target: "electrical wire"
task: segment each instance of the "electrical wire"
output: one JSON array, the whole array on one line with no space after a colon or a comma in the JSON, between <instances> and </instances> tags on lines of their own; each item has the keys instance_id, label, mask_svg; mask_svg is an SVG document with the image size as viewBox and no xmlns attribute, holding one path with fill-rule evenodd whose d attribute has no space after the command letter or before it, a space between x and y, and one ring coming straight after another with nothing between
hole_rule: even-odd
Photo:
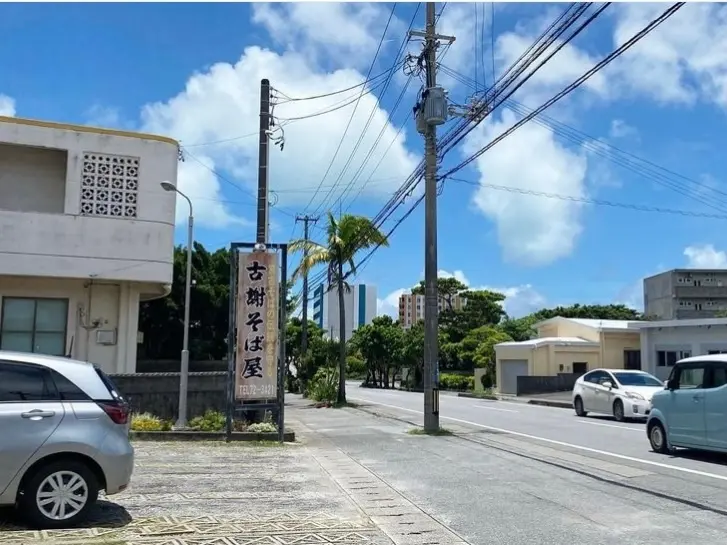
<instances>
[{"instance_id":1,"label":"electrical wire","mask_svg":"<svg viewBox=\"0 0 727 545\"><path fill-rule=\"evenodd\" d=\"M548 129L562 138L580 146L592 153L654 182L708 206L714 208L714 204L710 201L710 197L703 195L706 190L722 195L716 199L726 204L727 192L692 179L686 177L580 131L542 113L532 119L533 122ZM505 100L503 104L522 117L532 113L532 109L512 99ZM442 65L441 70L462 83L474 89L475 85L472 79L449 68ZM676 178L680 178L700 188L693 189Z\"/></svg>"},{"instance_id":2,"label":"electrical wire","mask_svg":"<svg viewBox=\"0 0 727 545\"><path fill-rule=\"evenodd\" d=\"M584 14L589 7L572 3L543 33L536 41L493 85L491 90L505 80L504 89L521 74L531 64L557 39ZM424 163L422 160L414 171L387 202L371 222L376 228L380 228L394 212L397 208L403 204L421 182L424 174ZM443 137L443 142L451 141L464 131L471 121L467 119L463 119L457 126L447 131ZM421 195L388 233L391 234L414 210L423 199ZM363 260L368 260L380 246L375 246ZM438 152L442 148L438 146Z\"/></svg>"},{"instance_id":3,"label":"electrical wire","mask_svg":"<svg viewBox=\"0 0 727 545\"><path fill-rule=\"evenodd\" d=\"M633 45L683 6L684 2L675 4L664 12L661 16L651 22L633 37L616 50L609 55L600 63L590 70L570 86L547 102L544 106L535 110L529 118L532 119L536 115L561 98L571 90L577 87L590 76ZM402 218L401 217L386 235L388 239L401 224L414 210L424 198L422 194ZM472 157L462 163L469 164L482 154L493 145L511 133L515 129L511 129L480 150ZM366 263L372 257L380 246L376 246L353 268L360 271L360 266ZM438 178L445 179L453 174L465 166L459 165ZM524 122L517 125L521 126Z\"/></svg>"},{"instance_id":4,"label":"electrical wire","mask_svg":"<svg viewBox=\"0 0 727 545\"><path fill-rule=\"evenodd\" d=\"M387 76L391 73L392 68L387 69L387 70L367 79L360 83L347 88L327 93L305 97L291 97L276 88L272 89L281 95L286 100L282 101L278 101L278 104L284 104L288 102L295 102L313 100L330 97L357 89L370 84L378 80Z\"/></svg>"},{"instance_id":5,"label":"electrical wire","mask_svg":"<svg viewBox=\"0 0 727 545\"><path fill-rule=\"evenodd\" d=\"M569 36L562 41L538 64L525 76L514 85L504 90L496 90L490 98L490 111L494 110L505 100L511 96L531 78L551 59L561 50L572 41L592 23L601 14L612 4L608 2L601 6L575 29ZM444 156L461 141L477 126L484 120L484 116L478 116L470 126L455 138L448 142L446 147L443 151ZM554 43L557 38L565 32L570 25L568 25L561 31L556 33L555 37L541 49L544 51ZM508 79L508 82L514 82L516 75ZM569 21L575 21L579 15L575 19L571 18ZM584 11L578 12L582 15Z\"/></svg>"},{"instance_id":6,"label":"electrical wire","mask_svg":"<svg viewBox=\"0 0 727 545\"><path fill-rule=\"evenodd\" d=\"M322 185L327 177L332 167L344 141L353 120L361 98L363 95L363 88L362 92L359 96L342 136L331 160L323 176L319 185ZM374 56L365 79L368 79L374 67L385 38L396 8L397 4L394 3ZM314 201L317 194L317 191L311 198L305 208L305 212L309 208Z\"/></svg>"},{"instance_id":7,"label":"electrical wire","mask_svg":"<svg viewBox=\"0 0 727 545\"><path fill-rule=\"evenodd\" d=\"M336 111L358 102L362 97L372 93L385 85L388 80L384 80L379 82L375 85L365 90L362 90L361 93L354 97L349 97L316 112L302 116L288 118L280 117L276 117L282 127L292 122L297 121L314 118L323 115Z\"/></svg>"},{"instance_id":8,"label":"electrical wire","mask_svg":"<svg viewBox=\"0 0 727 545\"><path fill-rule=\"evenodd\" d=\"M510 134L571 92L579 87L593 75L630 48L646 35L670 17L683 6L684 2L674 4L635 35L585 73L579 78L545 103L510 128L471 156L446 172L441 178L445 178L467 166Z\"/></svg>"},{"instance_id":9,"label":"electrical wire","mask_svg":"<svg viewBox=\"0 0 727 545\"><path fill-rule=\"evenodd\" d=\"M634 204L607 200L582 197L577 197L566 195L500 185L484 183L455 177L451 177L449 180L487 188L493 190L532 196L543 198L555 199L580 203L628 209L639 211L702 218L727 220L727 214L718 214L695 212L686 210Z\"/></svg>"},{"instance_id":10,"label":"electrical wire","mask_svg":"<svg viewBox=\"0 0 727 545\"><path fill-rule=\"evenodd\" d=\"M363 170L373 154L389 124L394 114L398 108L411 81L411 75L407 81L391 111L387 114L387 118L384 123L375 141L364 158L361 164L337 200L341 209L344 195L349 191L355 182L360 176ZM386 92L393 76L393 71L391 72L378 100L372 107L368 118L346 162L337 177L334 186L336 186L341 183L346 172L350 166L376 113L379 109L379 103L381 99ZM412 17L408 28L397 52L394 58L394 65L396 65L408 42L408 34L414 24L421 5L420 1ZM316 213L320 210L324 209L328 200L333 194L333 187L327 193L316 208ZM334 200L331 206L335 206L336 201Z\"/></svg>"}]
</instances>

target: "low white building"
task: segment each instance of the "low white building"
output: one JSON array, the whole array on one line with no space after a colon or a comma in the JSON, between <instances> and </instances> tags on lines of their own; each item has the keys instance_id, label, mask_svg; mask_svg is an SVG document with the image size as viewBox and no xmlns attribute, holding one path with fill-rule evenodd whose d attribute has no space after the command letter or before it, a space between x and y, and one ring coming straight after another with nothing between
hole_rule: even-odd
<instances>
[{"instance_id":1,"label":"low white building","mask_svg":"<svg viewBox=\"0 0 727 545\"><path fill-rule=\"evenodd\" d=\"M689 319L647 322L639 322L636 327L640 330L642 369L663 380L667 379L675 362L682 358L719 353L727 353L727 318L708 318L704 319Z\"/></svg>"},{"instance_id":2,"label":"low white building","mask_svg":"<svg viewBox=\"0 0 727 545\"><path fill-rule=\"evenodd\" d=\"M360 284L350 286L350 290L344 293L345 337L348 341L356 329L363 325L370 324L377 315L377 290L375 286ZM313 292L313 319L324 331L329 338L340 339L340 323L338 293L336 289L325 291L325 284L320 284Z\"/></svg>"},{"instance_id":3,"label":"low white building","mask_svg":"<svg viewBox=\"0 0 727 545\"><path fill-rule=\"evenodd\" d=\"M0 349L70 356L95 363L109 373L135 372L140 302L168 295L172 279L176 193L162 190L159 183L166 180L176 185L179 143L165 137L12 118L0 117Z\"/></svg>"}]
</instances>

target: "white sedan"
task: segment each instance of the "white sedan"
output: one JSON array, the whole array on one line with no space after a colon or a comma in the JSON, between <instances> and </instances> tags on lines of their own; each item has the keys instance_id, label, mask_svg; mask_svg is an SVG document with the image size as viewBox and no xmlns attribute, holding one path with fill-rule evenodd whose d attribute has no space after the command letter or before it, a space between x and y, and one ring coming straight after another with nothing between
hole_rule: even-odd
<instances>
[{"instance_id":1,"label":"white sedan","mask_svg":"<svg viewBox=\"0 0 727 545\"><path fill-rule=\"evenodd\" d=\"M652 375L642 371L615 369L596 369L585 374L577 380L572 393L573 405L577 415L583 417L587 416L588 412L610 414L618 421L635 418L646 418L651 410L651 400L654 393L664 389L664 383Z\"/></svg>"}]
</instances>

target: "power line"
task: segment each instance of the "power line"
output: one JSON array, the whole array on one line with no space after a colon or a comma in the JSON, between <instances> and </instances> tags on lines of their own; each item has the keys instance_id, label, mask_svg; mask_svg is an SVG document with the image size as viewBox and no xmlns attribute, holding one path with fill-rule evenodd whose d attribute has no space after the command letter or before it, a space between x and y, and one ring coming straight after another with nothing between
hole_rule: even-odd
<instances>
[{"instance_id":1,"label":"power line","mask_svg":"<svg viewBox=\"0 0 727 545\"><path fill-rule=\"evenodd\" d=\"M309 96L310 97L291 97L276 88L272 89L286 99L285 101L278 101L278 104L283 104L289 102L295 102L320 99L321 98L325 98L357 89L357 88L365 86L381 78L389 75L394 69L390 68L385 71L380 73L375 76L368 78L362 82L344 89L322 94Z\"/></svg>"},{"instance_id":2,"label":"power line","mask_svg":"<svg viewBox=\"0 0 727 545\"><path fill-rule=\"evenodd\" d=\"M343 199L346 193L349 192L354 183L361 175L366 165L371 158L383 135L388 127L392 117L398 108L412 79L411 75L402 89L397 100L392 109L388 112L387 117L376 139L344 190L338 198L339 205L339 209L342 209ZM337 177L334 183L334 187L341 183L346 172L350 166L376 113L379 108L379 102L388 89L393 76L393 71L389 76L378 100L372 107L368 118L346 162ZM393 68L402 54L408 42L408 32L412 27L421 6L421 1L417 7L411 20L404 39L402 41L395 57ZM325 208L326 201L333 196L333 187L326 194L322 200L316 208L317 211ZM331 206L335 206L335 199Z\"/></svg>"},{"instance_id":3,"label":"power line","mask_svg":"<svg viewBox=\"0 0 727 545\"><path fill-rule=\"evenodd\" d=\"M627 203L607 200L573 196L539 191L521 188L484 183L455 177L451 177L450 180L499 191L544 198L575 202L594 205L628 209L639 211L693 217L714 219L727 220L727 214L717 214L694 212L685 210Z\"/></svg>"},{"instance_id":4,"label":"power line","mask_svg":"<svg viewBox=\"0 0 727 545\"><path fill-rule=\"evenodd\" d=\"M580 86L593 75L627 50L671 16L685 4L681 2L673 5L657 18L651 21L647 26L589 70L579 78L545 103L472 155L445 173L441 178L445 178L460 170L475 160L503 139L546 109Z\"/></svg>"},{"instance_id":5,"label":"power line","mask_svg":"<svg viewBox=\"0 0 727 545\"><path fill-rule=\"evenodd\" d=\"M677 3L667 10L659 17L653 21L628 41L608 56L600 63L590 70L570 86L556 96L539 109L534 111L534 115L529 116L530 119L545 109L560 98L578 86L590 76L609 62L629 48L646 34L655 28L679 9L685 3ZM401 217L387 234L387 240L409 215L410 215L423 199L423 195L414 203L402 218ZM474 155L479 156L492 146L525 122L522 122L509 130L479 151ZM359 263L355 268L359 270L360 266L368 261L378 249L378 245L370 251ZM445 179L465 166L458 166L439 178ZM466 159L466 165L471 162L477 157Z\"/></svg>"},{"instance_id":6,"label":"power line","mask_svg":"<svg viewBox=\"0 0 727 545\"><path fill-rule=\"evenodd\" d=\"M332 158L323 176L319 185L323 185L324 182L332 167L344 141L355 115L358 105L363 94L363 89L362 92L359 96L352 111L345 129ZM394 3L374 56L370 65L366 78L368 79L374 67L388 30L389 26L394 14L397 4ZM315 200L316 191L305 208L307 210Z\"/></svg>"},{"instance_id":7,"label":"power line","mask_svg":"<svg viewBox=\"0 0 727 545\"><path fill-rule=\"evenodd\" d=\"M722 196L716 199L725 203L726 192L675 172L585 133L581 131L544 114L540 113L531 121L548 129L555 134L566 140L579 145L592 153L647 179L708 206L717 209L707 196L699 194L687 185L675 178L679 178L700 187L702 191L711 191ZM507 99L503 103L517 114L523 117L534 110L513 99ZM442 71L466 85L474 89L475 85L472 79L448 67L441 65Z\"/></svg>"}]
</instances>

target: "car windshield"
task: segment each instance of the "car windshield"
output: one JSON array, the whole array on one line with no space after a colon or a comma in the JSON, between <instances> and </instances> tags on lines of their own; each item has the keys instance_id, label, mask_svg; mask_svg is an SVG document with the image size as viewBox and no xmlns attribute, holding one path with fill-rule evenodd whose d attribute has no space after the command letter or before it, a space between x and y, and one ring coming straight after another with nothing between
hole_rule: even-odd
<instances>
[{"instance_id":1,"label":"car windshield","mask_svg":"<svg viewBox=\"0 0 727 545\"><path fill-rule=\"evenodd\" d=\"M663 386L663 383L653 376L646 373L614 373L615 377L621 385L626 386Z\"/></svg>"}]
</instances>

